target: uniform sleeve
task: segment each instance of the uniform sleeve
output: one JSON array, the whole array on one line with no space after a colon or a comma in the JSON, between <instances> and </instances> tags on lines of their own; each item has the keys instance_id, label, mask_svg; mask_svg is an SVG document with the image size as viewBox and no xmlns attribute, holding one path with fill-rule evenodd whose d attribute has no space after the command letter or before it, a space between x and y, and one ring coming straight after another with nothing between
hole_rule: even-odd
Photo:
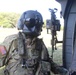
<instances>
[{"instance_id":1,"label":"uniform sleeve","mask_svg":"<svg viewBox=\"0 0 76 75\"><path fill-rule=\"evenodd\" d=\"M44 43L42 42L43 46L42 50L43 48L42 52L42 56L41 56L43 60L48 61L49 61L51 69L51 71L55 74L59 74L61 69L59 65L58 65L54 62L53 62L52 58L49 57L49 54L47 49Z\"/></svg>"},{"instance_id":2,"label":"uniform sleeve","mask_svg":"<svg viewBox=\"0 0 76 75\"><path fill-rule=\"evenodd\" d=\"M4 58L3 56L1 59L0 57L0 67L4 66L3 65L3 62Z\"/></svg>"},{"instance_id":3,"label":"uniform sleeve","mask_svg":"<svg viewBox=\"0 0 76 75\"><path fill-rule=\"evenodd\" d=\"M16 43L15 45L13 41L17 38L17 35L9 35L11 36L7 36L4 40L3 43L0 44L0 66L3 66L3 62L7 54L7 53L9 50L10 45L13 44L12 48L11 49L11 50L15 48L16 47ZM6 49L3 48L4 46L5 48ZM16 41L15 40L15 42L16 42ZM13 43L12 44L12 42L13 42ZM6 52L5 53L5 51L6 51Z\"/></svg>"}]
</instances>

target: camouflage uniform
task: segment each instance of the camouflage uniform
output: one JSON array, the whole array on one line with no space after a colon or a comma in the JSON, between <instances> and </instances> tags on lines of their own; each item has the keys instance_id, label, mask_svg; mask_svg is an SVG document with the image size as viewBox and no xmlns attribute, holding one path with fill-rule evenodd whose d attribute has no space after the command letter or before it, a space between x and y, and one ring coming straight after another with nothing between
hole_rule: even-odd
<instances>
[{"instance_id":1,"label":"camouflage uniform","mask_svg":"<svg viewBox=\"0 0 76 75\"><path fill-rule=\"evenodd\" d=\"M23 56L21 56L19 51L18 48L19 44L18 39L18 34L14 34L16 35L12 35L8 37L6 37L4 41L1 45L5 46L7 51L6 55L4 55L4 58L3 56L0 62L0 66L6 65L6 67L5 72L4 70L5 75L48 75L52 74L50 73L51 69L54 73L62 73L62 69L64 68L61 68L56 64L53 62L51 58L49 58L49 55L47 49L42 40L43 39L36 38L36 37L34 38L27 36L26 37L25 41L24 39L26 48L25 53L25 55Z\"/></svg>"}]
</instances>

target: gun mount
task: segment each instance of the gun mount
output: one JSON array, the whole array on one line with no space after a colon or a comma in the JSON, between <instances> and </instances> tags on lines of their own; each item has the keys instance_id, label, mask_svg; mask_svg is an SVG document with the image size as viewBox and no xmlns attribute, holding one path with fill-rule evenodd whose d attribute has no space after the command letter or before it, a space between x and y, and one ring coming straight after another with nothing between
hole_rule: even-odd
<instances>
[{"instance_id":1,"label":"gun mount","mask_svg":"<svg viewBox=\"0 0 76 75\"><path fill-rule=\"evenodd\" d=\"M51 31L52 39L51 38L52 51L51 57L53 58L53 54L54 50L57 50L56 44L58 43L62 43L64 41L58 41L57 36L57 31L60 31L61 23L60 25L60 20L57 19L55 13L56 13L58 9L54 8L55 9L49 9L49 10L51 14L51 18L50 22L49 27Z\"/></svg>"}]
</instances>

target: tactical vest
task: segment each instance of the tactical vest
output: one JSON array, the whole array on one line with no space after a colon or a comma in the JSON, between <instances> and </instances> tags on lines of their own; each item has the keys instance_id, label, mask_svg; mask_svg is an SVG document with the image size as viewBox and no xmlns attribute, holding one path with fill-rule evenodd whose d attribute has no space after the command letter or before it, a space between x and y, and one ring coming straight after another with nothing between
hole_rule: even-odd
<instances>
[{"instance_id":1,"label":"tactical vest","mask_svg":"<svg viewBox=\"0 0 76 75\"><path fill-rule=\"evenodd\" d=\"M6 68L4 72L5 74L6 75L50 75L50 63L48 61L48 53L44 44L42 41L42 39L35 38L31 39L32 38L27 38L23 35L25 34L19 33L18 38L12 41L7 54L5 58L7 59L4 60L4 64L6 64Z\"/></svg>"}]
</instances>

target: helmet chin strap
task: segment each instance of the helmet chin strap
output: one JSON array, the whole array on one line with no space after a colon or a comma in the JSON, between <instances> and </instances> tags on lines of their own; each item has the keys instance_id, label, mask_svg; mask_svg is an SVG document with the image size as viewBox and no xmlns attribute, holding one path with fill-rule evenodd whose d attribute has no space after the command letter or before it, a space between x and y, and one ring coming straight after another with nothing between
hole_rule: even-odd
<instances>
[{"instance_id":1,"label":"helmet chin strap","mask_svg":"<svg viewBox=\"0 0 76 75\"><path fill-rule=\"evenodd\" d=\"M35 37L40 35L40 33L38 33L37 28L36 30L35 26L29 29L29 27L28 29L26 25L24 25L24 27L22 31L25 35Z\"/></svg>"},{"instance_id":2,"label":"helmet chin strap","mask_svg":"<svg viewBox=\"0 0 76 75\"><path fill-rule=\"evenodd\" d=\"M35 32L27 33L29 32L24 33L26 32L23 32L26 36L27 37L33 38L39 36L39 34Z\"/></svg>"},{"instance_id":3,"label":"helmet chin strap","mask_svg":"<svg viewBox=\"0 0 76 75\"><path fill-rule=\"evenodd\" d=\"M25 25L24 24L23 31L24 32L33 32L35 30L35 26L31 28L29 28Z\"/></svg>"}]
</instances>

